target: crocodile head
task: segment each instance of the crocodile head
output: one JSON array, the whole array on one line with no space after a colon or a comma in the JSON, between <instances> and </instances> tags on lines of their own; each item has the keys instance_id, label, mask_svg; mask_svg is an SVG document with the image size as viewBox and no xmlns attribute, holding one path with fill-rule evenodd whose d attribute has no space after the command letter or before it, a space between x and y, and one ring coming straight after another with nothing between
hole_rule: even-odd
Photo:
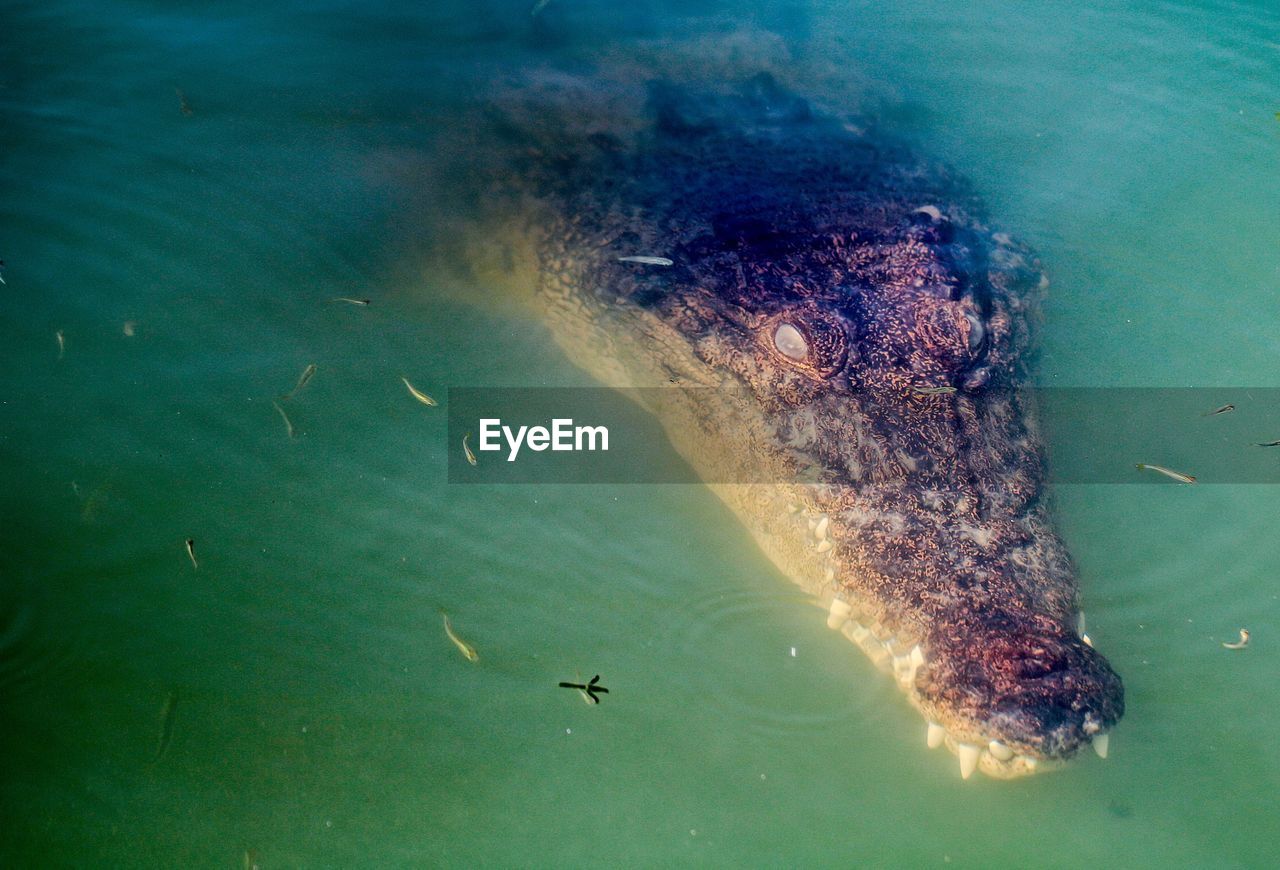
<instances>
[{"instance_id":1,"label":"crocodile head","mask_svg":"<svg viewBox=\"0 0 1280 870\"><path fill-rule=\"evenodd\" d=\"M674 443L732 508L779 567L828 607L829 620L890 674L926 721L929 746L945 745L959 756L961 772L1010 777L1052 768L1090 744L1105 757L1108 731L1123 714L1122 681L1084 638L1074 569L1045 504L1041 440L1026 380L1037 300L1046 283L1028 250L984 226L971 196L941 168L922 164L894 141L824 115L765 79L736 94L704 95L656 89L651 103L653 126L626 139L596 134L573 156L523 171L542 206L529 229L541 274L539 299L553 332L574 359L610 383L681 385L655 407Z\"/></svg>"}]
</instances>

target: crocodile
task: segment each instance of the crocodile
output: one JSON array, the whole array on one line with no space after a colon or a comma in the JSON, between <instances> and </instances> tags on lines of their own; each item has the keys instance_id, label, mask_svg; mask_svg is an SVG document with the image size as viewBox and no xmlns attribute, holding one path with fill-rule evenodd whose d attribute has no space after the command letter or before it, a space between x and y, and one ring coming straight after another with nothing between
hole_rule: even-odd
<instances>
[{"instance_id":1,"label":"crocodile","mask_svg":"<svg viewBox=\"0 0 1280 870\"><path fill-rule=\"evenodd\" d=\"M960 774L1011 778L1059 767L1089 744L1105 759L1111 730L1124 714L1123 683L1084 633L1075 568L1055 526L1047 496L1043 446L1030 384L1041 300L1048 283L1032 251L1005 233L992 231L973 192L945 166L918 159L911 146L869 123L842 117L762 74L730 86L691 86L652 81L631 124L584 123L535 136L496 183L518 207L505 236L509 259L533 270L533 303L570 359L609 386L667 388L641 391L677 450L739 518L768 557L823 607L830 627L843 633L891 677L924 719L927 746L944 746L959 758Z\"/></svg>"}]
</instances>

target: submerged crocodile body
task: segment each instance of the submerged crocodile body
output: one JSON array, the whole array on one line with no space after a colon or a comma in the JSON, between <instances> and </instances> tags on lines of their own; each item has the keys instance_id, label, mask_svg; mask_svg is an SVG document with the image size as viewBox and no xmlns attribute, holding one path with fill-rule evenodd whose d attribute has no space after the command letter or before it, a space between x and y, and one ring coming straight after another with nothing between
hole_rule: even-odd
<instances>
[{"instance_id":1,"label":"submerged crocodile body","mask_svg":"<svg viewBox=\"0 0 1280 870\"><path fill-rule=\"evenodd\" d=\"M845 633L894 679L927 722L927 743L954 751L966 778L975 770L1006 778L1055 767L1090 743L1105 757L1109 731L1123 714L1122 682L1083 634L1074 569L1045 504L1041 443L1025 382L1039 298L1046 283L1029 252L983 225L971 196L942 169L921 163L899 144L823 113L763 76L729 92L710 93L653 84L643 122L619 135L607 129L526 150L515 173L526 208L519 229L538 276L537 306L570 357L608 385L671 386L651 402L673 443L735 512L776 565L828 608L828 625Z\"/></svg>"}]
</instances>

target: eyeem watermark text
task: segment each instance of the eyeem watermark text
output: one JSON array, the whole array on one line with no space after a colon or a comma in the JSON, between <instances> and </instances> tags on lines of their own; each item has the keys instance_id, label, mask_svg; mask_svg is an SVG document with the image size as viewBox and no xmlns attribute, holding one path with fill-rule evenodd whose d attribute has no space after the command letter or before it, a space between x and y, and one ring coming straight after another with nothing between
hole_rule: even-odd
<instances>
[{"instance_id":1,"label":"eyeem watermark text","mask_svg":"<svg viewBox=\"0 0 1280 870\"><path fill-rule=\"evenodd\" d=\"M542 426L521 426L515 430L502 424L500 418L481 418L479 422L480 430L479 447L480 451L499 451L503 449L501 441L505 440L508 452L507 461L513 463L523 445L536 452L541 452L550 449L554 451L608 451L609 433L606 426L574 426L572 418L554 418L550 429Z\"/></svg>"}]
</instances>

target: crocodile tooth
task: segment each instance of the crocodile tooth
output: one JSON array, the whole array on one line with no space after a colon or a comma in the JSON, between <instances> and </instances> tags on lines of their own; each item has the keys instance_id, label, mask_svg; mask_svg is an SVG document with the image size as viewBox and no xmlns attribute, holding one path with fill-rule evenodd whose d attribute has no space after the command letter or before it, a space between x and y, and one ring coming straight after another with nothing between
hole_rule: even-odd
<instances>
[{"instance_id":1,"label":"crocodile tooth","mask_svg":"<svg viewBox=\"0 0 1280 870\"><path fill-rule=\"evenodd\" d=\"M1103 734L1095 735L1092 741L1092 746L1100 758L1107 759L1109 748L1109 734Z\"/></svg>"},{"instance_id":2,"label":"crocodile tooth","mask_svg":"<svg viewBox=\"0 0 1280 870\"><path fill-rule=\"evenodd\" d=\"M957 748L962 779L966 780L970 777L977 766L981 750L977 745L965 743L958 743Z\"/></svg>"},{"instance_id":3,"label":"crocodile tooth","mask_svg":"<svg viewBox=\"0 0 1280 870\"><path fill-rule=\"evenodd\" d=\"M835 598L831 603L827 622L827 626L832 629L837 629L846 621L852 610L848 602L839 598Z\"/></svg>"},{"instance_id":4,"label":"crocodile tooth","mask_svg":"<svg viewBox=\"0 0 1280 870\"><path fill-rule=\"evenodd\" d=\"M816 550L817 552L821 553L829 551L833 546L831 541L827 540L823 540L817 545Z\"/></svg>"},{"instance_id":5,"label":"crocodile tooth","mask_svg":"<svg viewBox=\"0 0 1280 870\"><path fill-rule=\"evenodd\" d=\"M1015 753L1007 746L1001 742L996 740L991 740L987 748L993 757L1002 762L1006 762L1013 758Z\"/></svg>"},{"instance_id":6,"label":"crocodile tooth","mask_svg":"<svg viewBox=\"0 0 1280 870\"><path fill-rule=\"evenodd\" d=\"M1091 648L1093 647L1092 640L1088 634L1081 634L1081 641Z\"/></svg>"},{"instance_id":7,"label":"crocodile tooth","mask_svg":"<svg viewBox=\"0 0 1280 870\"><path fill-rule=\"evenodd\" d=\"M927 732L927 744L930 749L934 749L942 745L945 735L945 728L937 723L929 722Z\"/></svg>"},{"instance_id":8,"label":"crocodile tooth","mask_svg":"<svg viewBox=\"0 0 1280 870\"><path fill-rule=\"evenodd\" d=\"M817 523L817 518L811 517L807 520L808 530L812 533L816 527Z\"/></svg>"},{"instance_id":9,"label":"crocodile tooth","mask_svg":"<svg viewBox=\"0 0 1280 870\"><path fill-rule=\"evenodd\" d=\"M865 650L868 656L876 667L884 671L889 670L891 657L881 644L872 644L870 648Z\"/></svg>"},{"instance_id":10,"label":"crocodile tooth","mask_svg":"<svg viewBox=\"0 0 1280 870\"><path fill-rule=\"evenodd\" d=\"M919 667L924 664L924 656L921 647L917 644L912 649L910 653L911 661L914 666Z\"/></svg>"},{"instance_id":11,"label":"crocodile tooth","mask_svg":"<svg viewBox=\"0 0 1280 870\"><path fill-rule=\"evenodd\" d=\"M820 521L816 525L814 529L814 536L820 541L825 541L829 525L829 518L824 515Z\"/></svg>"}]
</instances>

